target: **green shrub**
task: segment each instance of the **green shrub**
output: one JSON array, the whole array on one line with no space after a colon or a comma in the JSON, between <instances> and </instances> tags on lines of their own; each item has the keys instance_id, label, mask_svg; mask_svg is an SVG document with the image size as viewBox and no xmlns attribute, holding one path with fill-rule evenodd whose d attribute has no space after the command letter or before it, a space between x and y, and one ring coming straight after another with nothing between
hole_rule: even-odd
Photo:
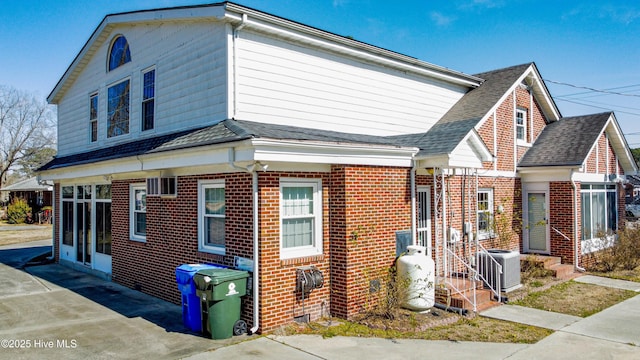
<instances>
[{"instance_id":1,"label":"green shrub","mask_svg":"<svg viewBox=\"0 0 640 360\"><path fill-rule=\"evenodd\" d=\"M8 223L13 224L21 224L25 223L27 219L27 215L31 213L32 210L24 199L17 198L8 206L7 211L7 219Z\"/></svg>"}]
</instances>

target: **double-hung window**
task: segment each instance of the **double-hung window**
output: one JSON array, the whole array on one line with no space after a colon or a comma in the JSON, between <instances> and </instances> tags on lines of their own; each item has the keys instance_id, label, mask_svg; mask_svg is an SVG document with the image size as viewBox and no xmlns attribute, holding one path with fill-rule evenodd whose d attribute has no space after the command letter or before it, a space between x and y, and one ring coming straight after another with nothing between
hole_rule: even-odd
<instances>
[{"instance_id":1,"label":"double-hung window","mask_svg":"<svg viewBox=\"0 0 640 360\"><path fill-rule=\"evenodd\" d=\"M97 142L98 132L98 93L90 95L90 114L89 118L90 122L90 142Z\"/></svg>"},{"instance_id":2,"label":"double-hung window","mask_svg":"<svg viewBox=\"0 0 640 360\"><path fill-rule=\"evenodd\" d=\"M146 211L146 184L132 184L130 187L130 236L131 240L142 241L146 241L146 227L147 222Z\"/></svg>"},{"instance_id":3,"label":"double-hung window","mask_svg":"<svg viewBox=\"0 0 640 360\"><path fill-rule=\"evenodd\" d=\"M527 143L527 130L526 132L527 126L526 127L527 121L526 122L527 117L527 109L518 108L516 111L515 118L516 136L516 140L521 143Z\"/></svg>"},{"instance_id":4,"label":"double-hung window","mask_svg":"<svg viewBox=\"0 0 640 360\"><path fill-rule=\"evenodd\" d=\"M322 202L321 193L322 189L321 180L297 179L282 179L280 183L280 218L281 250L280 255L282 259L310 256L322 254Z\"/></svg>"},{"instance_id":5,"label":"double-hung window","mask_svg":"<svg viewBox=\"0 0 640 360\"><path fill-rule=\"evenodd\" d=\"M130 80L125 80L114 85L108 88L107 124L107 137L113 137L123 135L129 133L129 122L130 100Z\"/></svg>"},{"instance_id":6,"label":"double-hung window","mask_svg":"<svg viewBox=\"0 0 640 360\"><path fill-rule=\"evenodd\" d=\"M198 193L198 206L199 250L201 251L224 255L225 253L225 215L226 211L225 196L225 184L223 180L203 180L199 182Z\"/></svg>"},{"instance_id":7,"label":"double-hung window","mask_svg":"<svg viewBox=\"0 0 640 360\"><path fill-rule=\"evenodd\" d=\"M143 79L142 110L142 131L150 130L154 128L154 120L155 86L155 69L151 69L143 73L142 77Z\"/></svg>"},{"instance_id":8,"label":"double-hung window","mask_svg":"<svg viewBox=\"0 0 640 360\"><path fill-rule=\"evenodd\" d=\"M487 188L479 188L477 195L477 218L478 234L481 239L490 237L493 231L492 226L494 213L493 212L493 189Z\"/></svg>"}]
</instances>

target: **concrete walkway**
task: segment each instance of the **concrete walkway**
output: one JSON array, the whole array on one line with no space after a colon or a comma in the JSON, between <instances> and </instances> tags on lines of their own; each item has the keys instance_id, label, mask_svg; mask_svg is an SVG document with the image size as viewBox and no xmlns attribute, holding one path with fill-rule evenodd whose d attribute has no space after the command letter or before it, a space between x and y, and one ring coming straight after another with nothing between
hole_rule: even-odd
<instances>
[{"instance_id":1,"label":"concrete walkway","mask_svg":"<svg viewBox=\"0 0 640 360\"><path fill-rule=\"evenodd\" d=\"M266 360L309 359L418 359L433 358L456 359L601 359L640 359L640 295L584 319L513 306L503 306L488 310L483 315L555 329L555 333L535 344L516 344L347 337L323 338L319 336L241 336L226 340L209 340L182 327L181 307L107 281L54 264L22 268L29 257L50 250L50 246L34 243L32 247L18 246L0 247L0 359L64 358L69 359L218 359L233 358ZM589 280L607 286L636 286L598 278Z\"/></svg>"},{"instance_id":2,"label":"concrete walkway","mask_svg":"<svg viewBox=\"0 0 640 360\"><path fill-rule=\"evenodd\" d=\"M240 357L244 359L333 359L337 360L359 358L376 359L418 359L433 358L456 359L507 359L511 360L554 359L586 360L591 359L640 359L640 296L636 296L587 318L583 318L517 306L505 305L490 309L480 315L488 317L527 324L555 330L556 332L535 344L515 344L445 341L435 341L346 337L339 337L324 339L319 336L298 335L294 336L272 336L221 348L214 351L195 355L188 359L214 359L232 357ZM587 277L587 281L596 281L601 286L633 288L639 284L603 278L591 279Z\"/></svg>"}]
</instances>

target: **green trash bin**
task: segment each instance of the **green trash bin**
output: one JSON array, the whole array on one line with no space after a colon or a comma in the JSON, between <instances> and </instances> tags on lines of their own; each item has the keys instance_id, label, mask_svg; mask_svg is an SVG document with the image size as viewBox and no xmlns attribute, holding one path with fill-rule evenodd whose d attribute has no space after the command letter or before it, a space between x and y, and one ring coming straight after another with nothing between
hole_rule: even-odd
<instances>
[{"instance_id":1,"label":"green trash bin","mask_svg":"<svg viewBox=\"0 0 640 360\"><path fill-rule=\"evenodd\" d=\"M195 284L197 296L200 298L202 327L204 333L211 336L212 339L227 339L234 335L239 335L247 332L247 326L245 322L240 319L241 297L246 295L246 283L249 272L230 269L212 268L198 270L193 278Z\"/></svg>"}]
</instances>

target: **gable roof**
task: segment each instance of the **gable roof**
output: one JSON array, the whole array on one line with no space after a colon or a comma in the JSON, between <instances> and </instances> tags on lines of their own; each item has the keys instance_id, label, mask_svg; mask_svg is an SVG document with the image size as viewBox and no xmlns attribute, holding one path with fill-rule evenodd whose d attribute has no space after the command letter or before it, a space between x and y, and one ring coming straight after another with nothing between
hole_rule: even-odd
<instances>
[{"instance_id":1,"label":"gable roof","mask_svg":"<svg viewBox=\"0 0 640 360\"><path fill-rule=\"evenodd\" d=\"M286 35L290 39L305 37L311 45L352 57L380 63L386 66L425 75L472 88L479 85L480 79L474 76L429 63L415 58L316 28L231 2L226 1L209 4L140 10L106 15L79 52L46 99L51 103L57 104L102 44L106 42L114 28L122 24L136 24L158 22L208 20L225 22L235 26L250 28L280 36Z\"/></svg>"},{"instance_id":2,"label":"gable roof","mask_svg":"<svg viewBox=\"0 0 640 360\"><path fill-rule=\"evenodd\" d=\"M0 190L3 191L12 191L10 192L19 191L52 191L52 184L44 183L40 183L35 176L20 181L16 183L6 186Z\"/></svg>"},{"instance_id":3,"label":"gable roof","mask_svg":"<svg viewBox=\"0 0 640 360\"><path fill-rule=\"evenodd\" d=\"M525 153L518 166L523 167L563 166L580 167L584 164L592 150L596 145L600 135L605 131L609 137L610 142L625 172L635 172L637 168L624 138L619 130L619 126L612 111L603 113L563 118L559 121L547 125L531 148Z\"/></svg>"},{"instance_id":4,"label":"gable roof","mask_svg":"<svg viewBox=\"0 0 640 360\"><path fill-rule=\"evenodd\" d=\"M480 86L466 93L433 127L420 137L416 143L421 149L418 155L423 157L442 154L450 154L467 135L472 129L477 129L480 125L515 87L525 80L530 83L535 96L544 98L543 107L547 109L548 117L554 120L559 117L559 112L540 76L534 63L528 63L473 75L484 80ZM400 140L408 136L398 136Z\"/></svg>"}]
</instances>

